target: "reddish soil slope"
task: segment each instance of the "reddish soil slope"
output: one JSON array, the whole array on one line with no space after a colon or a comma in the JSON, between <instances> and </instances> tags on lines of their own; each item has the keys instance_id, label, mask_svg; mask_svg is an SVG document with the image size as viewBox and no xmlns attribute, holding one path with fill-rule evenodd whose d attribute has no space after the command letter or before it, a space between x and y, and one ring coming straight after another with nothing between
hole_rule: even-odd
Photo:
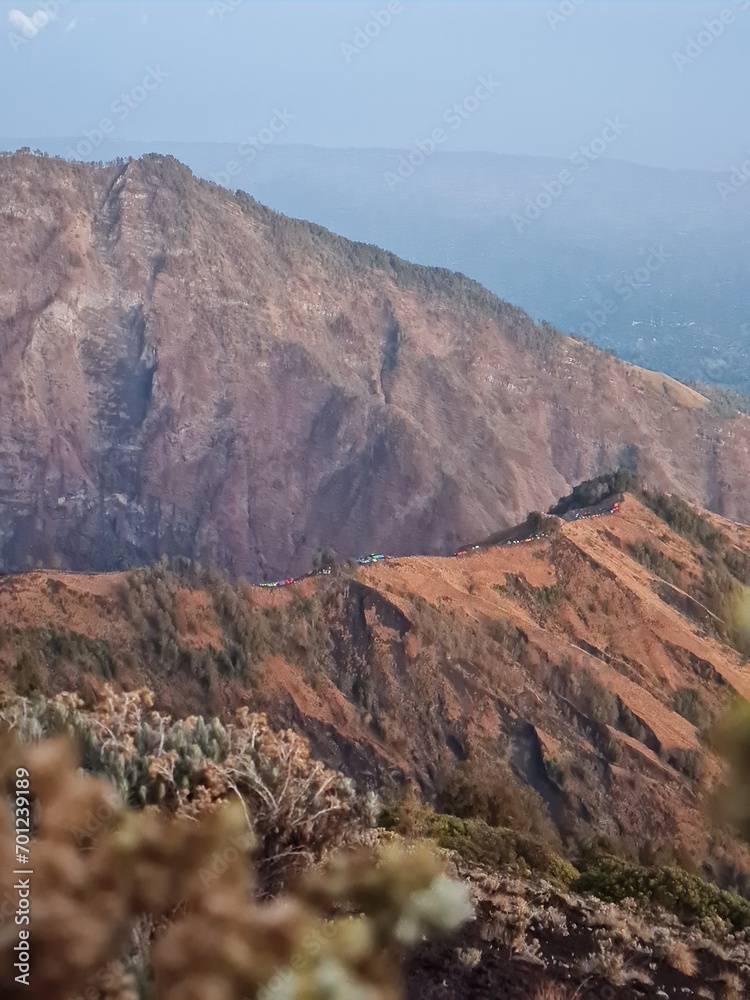
<instances>
[{"instance_id":1,"label":"reddish soil slope","mask_svg":"<svg viewBox=\"0 0 750 1000\"><path fill-rule=\"evenodd\" d=\"M275 724L289 724L307 733L318 753L367 783L411 774L430 794L456 759L506 760L517 777L537 789L564 833L577 837L580 827L638 845L670 842L701 860L709 855L737 863L745 856L721 830L707 831L705 791L719 776L719 763L705 745L704 731L735 692L750 698L750 674L739 653L720 639L716 618L691 593L701 573L701 553L630 494L616 515L558 523L551 535L525 544L494 547L463 558L395 558L345 574L312 578L276 591L212 580L200 585L161 571L95 576L41 572L5 578L0 586L1 664L16 684L57 689L81 685L81 672L114 677L124 684L149 683L163 704L178 712L223 711L243 701L268 711ZM646 541L682 570L682 577L668 585L633 558L630 546ZM712 521L730 539L741 530L717 517Z\"/></svg>"}]
</instances>

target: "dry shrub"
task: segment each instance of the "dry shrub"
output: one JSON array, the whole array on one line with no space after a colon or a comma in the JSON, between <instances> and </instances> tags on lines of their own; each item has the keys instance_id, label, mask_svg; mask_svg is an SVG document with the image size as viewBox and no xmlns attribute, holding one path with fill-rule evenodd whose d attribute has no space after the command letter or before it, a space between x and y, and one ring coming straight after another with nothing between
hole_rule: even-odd
<instances>
[{"instance_id":1,"label":"dry shrub","mask_svg":"<svg viewBox=\"0 0 750 1000\"><path fill-rule=\"evenodd\" d=\"M62 739L22 749L8 738L2 748L3 787L26 789L34 799L34 835L26 853L16 850L13 808L8 800L3 801L0 816L0 891L5 899L17 900L14 869L26 869L22 859L28 857L30 887L30 965L28 985L16 978L20 971L14 967L18 929L13 927L0 938L0 981L3 997L63 998L83 988L89 976L117 957L127 942L131 924L140 912L159 919L194 889L199 866L209 863L214 842L220 841L226 814L218 812L204 824L185 823L169 825L166 817L154 812L140 815L138 825L120 811L115 793L108 783L77 775L71 746ZM83 842L76 832L83 827L90 831Z\"/></svg>"},{"instance_id":2,"label":"dry shrub","mask_svg":"<svg viewBox=\"0 0 750 1000\"><path fill-rule=\"evenodd\" d=\"M409 661L414 661L417 657L420 651L420 641L416 634L411 630L406 633L403 642L405 654Z\"/></svg>"},{"instance_id":3,"label":"dry shrub","mask_svg":"<svg viewBox=\"0 0 750 1000\"><path fill-rule=\"evenodd\" d=\"M455 955L461 963L468 968L474 969L482 962L483 953L481 948L473 948L459 949Z\"/></svg>"},{"instance_id":4,"label":"dry shrub","mask_svg":"<svg viewBox=\"0 0 750 1000\"><path fill-rule=\"evenodd\" d=\"M622 985L626 980L626 969L624 957L614 946L611 942L605 939L600 939L597 943L596 950L589 955L580 966L579 970L585 975L600 975L615 985Z\"/></svg>"},{"instance_id":5,"label":"dry shrub","mask_svg":"<svg viewBox=\"0 0 750 1000\"><path fill-rule=\"evenodd\" d=\"M716 995L717 1000L739 1000L743 995L742 981L738 975L730 972L723 975L719 982Z\"/></svg>"},{"instance_id":6,"label":"dry shrub","mask_svg":"<svg viewBox=\"0 0 750 1000\"><path fill-rule=\"evenodd\" d=\"M548 981L539 985L534 993L533 1000L571 1000L572 993L568 988L561 984Z\"/></svg>"},{"instance_id":7,"label":"dry shrub","mask_svg":"<svg viewBox=\"0 0 750 1000\"><path fill-rule=\"evenodd\" d=\"M155 808L137 811L122 808L110 784L78 773L70 742L62 738L24 747L8 735L0 748L4 797L0 805L0 894L3 899L17 899L15 868L21 867L9 789L22 788L32 801L32 833L28 849L31 886L29 974L15 950L19 929L10 923L0 935L0 992L5 1000L69 1000L80 995L111 1000L135 1000L137 984L129 969L128 952L133 931L140 934L140 950L147 955L153 1000L250 1000L274 994L293 1000L308 998L394 1000L399 996L399 949L417 942L428 932L452 929L472 914L468 889L444 876L439 859L424 849L384 848L377 860L364 851L334 855L327 868L306 876L295 892L270 902L256 903L246 849L251 844L244 807L237 799L210 810L198 820L170 816ZM150 923L162 924L151 947Z\"/></svg>"},{"instance_id":8,"label":"dry shrub","mask_svg":"<svg viewBox=\"0 0 750 1000\"><path fill-rule=\"evenodd\" d=\"M542 800L532 788L522 785L516 780L507 764L498 760L481 760L475 756L454 765L444 779L436 801L438 811L464 818L481 819L490 826L508 827L520 833L529 834L550 845L559 846L559 840Z\"/></svg>"},{"instance_id":9,"label":"dry shrub","mask_svg":"<svg viewBox=\"0 0 750 1000\"><path fill-rule=\"evenodd\" d=\"M531 909L525 898L514 896L495 900L496 905L490 916L484 920L479 929L481 939L488 942L500 942L506 946L510 956L522 950L525 944L527 931L532 918Z\"/></svg>"},{"instance_id":10,"label":"dry shrub","mask_svg":"<svg viewBox=\"0 0 750 1000\"><path fill-rule=\"evenodd\" d=\"M353 782L312 758L306 741L292 731L276 732L269 727L265 717L242 707L228 724L196 717L176 721L152 709L153 696L146 688L125 694L104 683L93 692L88 706L79 695L64 693L48 699L7 698L0 708L0 717L17 726L22 739L33 740L63 732L74 737L82 749L85 769L112 779L126 804L133 806L157 805L176 815L195 817L236 795L245 803L259 842L257 862L264 887L271 891L326 850L349 842L366 823L369 803L357 795Z\"/></svg>"},{"instance_id":11,"label":"dry shrub","mask_svg":"<svg viewBox=\"0 0 750 1000\"><path fill-rule=\"evenodd\" d=\"M531 911L528 902L521 898L514 898L511 902L509 909L503 914L504 922L504 928L503 939L508 947L511 954L521 950L525 943L526 934L531 920Z\"/></svg>"},{"instance_id":12,"label":"dry shrub","mask_svg":"<svg viewBox=\"0 0 750 1000\"><path fill-rule=\"evenodd\" d=\"M690 977L695 977L697 970L697 963L695 955L689 946L684 942L680 940L672 940L666 946L664 950L664 956L667 963L674 969L684 975Z\"/></svg>"}]
</instances>

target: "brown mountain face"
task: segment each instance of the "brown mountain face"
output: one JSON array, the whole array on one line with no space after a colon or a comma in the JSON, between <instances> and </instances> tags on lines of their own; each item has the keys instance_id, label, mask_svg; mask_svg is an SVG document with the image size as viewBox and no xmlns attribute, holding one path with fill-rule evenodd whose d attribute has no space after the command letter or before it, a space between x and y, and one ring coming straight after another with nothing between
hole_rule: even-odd
<instances>
[{"instance_id":1,"label":"brown mountain face","mask_svg":"<svg viewBox=\"0 0 750 1000\"><path fill-rule=\"evenodd\" d=\"M310 578L277 591L229 583L221 577L176 576L161 568L95 576L42 572L5 578L0 585L0 670L21 692L87 689L86 676L153 688L159 706L177 714L226 713L243 704L266 711L274 726L291 726L308 737L317 755L372 787L411 777L429 797L442 790L457 760L467 760L474 780L502 773L537 791L565 842L581 845L604 836L629 856L686 855L726 879L750 861L746 851L708 817L709 794L722 772L709 733L736 693L750 699L750 675L744 658L729 643L716 581L730 594L732 572L748 577L750 529L685 514L686 506L662 520L636 496L627 495L618 514L567 521L549 519L546 536L520 544L491 547L465 557L391 558L382 563ZM697 525L703 541L688 540Z\"/></svg>"},{"instance_id":2,"label":"brown mountain face","mask_svg":"<svg viewBox=\"0 0 750 1000\"><path fill-rule=\"evenodd\" d=\"M344 556L368 551L445 553L548 505L576 482L637 458L641 472L654 483L736 519L749 520L750 420L716 418L703 396L663 376L640 370L550 331L461 276L408 264L379 249L345 241L313 225L276 215L249 198L200 181L175 160L153 156L99 168L20 153L0 157L0 348L4 364L0 396L0 569L56 563L67 568L107 570L178 553L256 578L306 570L316 549L331 544Z\"/></svg>"}]
</instances>

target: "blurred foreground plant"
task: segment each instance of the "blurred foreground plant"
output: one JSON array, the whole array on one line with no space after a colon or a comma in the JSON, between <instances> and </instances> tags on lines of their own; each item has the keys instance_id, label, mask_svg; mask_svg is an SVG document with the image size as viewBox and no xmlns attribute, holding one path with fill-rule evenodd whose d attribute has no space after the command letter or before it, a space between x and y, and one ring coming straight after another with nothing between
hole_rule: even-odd
<instances>
[{"instance_id":1,"label":"blurred foreground plant","mask_svg":"<svg viewBox=\"0 0 750 1000\"><path fill-rule=\"evenodd\" d=\"M17 979L19 927L8 916L0 927L0 994L8 1000L132 1000L141 994L120 960L126 955L134 928L162 923L151 948L148 934L144 945L149 972L148 996L160 1000L395 1000L399 997L399 951L433 931L450 931L472 915L468 888L445 877L440 861L425 849L385 848L377 859L362 850L333 855L327 867L301 878L296 890L269 902L257 902L246 853L252 842L244 803L232 799L198 817L173 817L156 807L138 811L123 808L111 784L78 772L71 744L63 738L22 746L11 733L3 737L0 753L3 798L0 804L0 899L15 901L18 878L29 878L29 973L24 982ZM33 802L28 874L19 877L12 796L17 774L26 773Z\"/></svg>"},{"instance_id":2,"label":"blurred foreground plant","mask_svg":"<svg viewBox=\"0 0 750 1000\"><path fill-rule=\"evenodd\" d=\"M750 841L750 703L740 700L734 707L725 721L717 730L716 741L729 765L728 783L721 797L721 809L724 816L735 827L745 840Z\"/></svg>"}]
</instances>

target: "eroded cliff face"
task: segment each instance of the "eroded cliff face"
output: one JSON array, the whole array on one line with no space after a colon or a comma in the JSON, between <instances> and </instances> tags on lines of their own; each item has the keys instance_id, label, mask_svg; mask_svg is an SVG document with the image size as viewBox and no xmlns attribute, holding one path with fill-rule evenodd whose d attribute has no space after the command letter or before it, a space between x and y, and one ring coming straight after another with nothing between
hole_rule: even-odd
<instances>
[{"instance_id":1,"label":"eroded cliff face","mask_svg":"<svg viewBox=\"0 0 750 1000\"><path fill-rule=\"evenodd\" d=\"M18 569L38 561L97 571L181 553L256 578L307 569L313 552L327 543L346 555L367 551L440 552L520 519L530 508L545 508L577 482L639 455L640 470L655 483L737 519L750 520L750 498L743 488L750 470L750 419L717 420L692 390L536 328L525 316L461 277L405 264L381 251L346 241L317 227L275 215L252 200L198 180L176 161L158 156L99 168L18 153L0 159L0 570Z\"/></svg>"}]
</instances>

